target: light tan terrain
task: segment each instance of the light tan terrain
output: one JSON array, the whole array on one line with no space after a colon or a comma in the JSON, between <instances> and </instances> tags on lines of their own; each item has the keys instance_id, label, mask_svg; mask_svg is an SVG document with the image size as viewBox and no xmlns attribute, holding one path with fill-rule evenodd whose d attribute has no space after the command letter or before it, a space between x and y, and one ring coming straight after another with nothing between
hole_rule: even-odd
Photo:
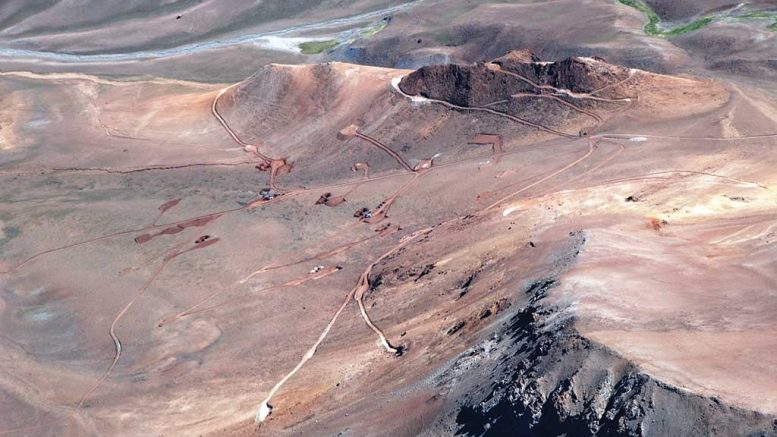
<instances>
[{"instance_id":1,"label":"light tan terrain","mask_svg":"<svg viewBox=\"0 0 777 437\"><path fill-rule=\"evenodd\" d=\"M268 63L240 82L225 80L232 72L203 81L180 79L187 74L147 75L159 59L186 68L197 56L216 60L224 52L166 55L151 60L35 61L0 50L8 60L0 76L0 412L0 435L525 435L731 435L773 432L777 407L777 223L777 104L767 74L735 77L698 60L701 53L670 39L645 37L639 13L611 1L454 5L445 31L430 2L410 2L416 21L403 9L380 31L292 64ZM599 33L585 22L559 33L558 43L580 39L579 56L542 59L529 51L493 52L477 23L497 23L523 11L518 26L559 25L553 10L576 7L588 21L627 30L591 42ZM40 13L0 6L0 37L58 53L53 32L38 32L67 2ZM59 30L79 55L102 54L183 36L173 29L97 50L80 42L112 28L115 19L95 13L94 22L82 17ZM323 61L370 51L387 43L403 60L390 67ZM259 27L299 26L341 15L328 4ZM645 39L673 71L639 69L640 45ZM498 46L523 49L511 26L496 30ZM391 37L401 30L419 41L411 51ZM595 56L586 49L606 47L623 66ZM424 52L459 64L423 66ZM355 2L346 13L377 10L371 2ZM432 29L450 46L424 45ZM145 2L133 2L133 14L145 15ZM482 63L465 62L480 49ZM202 28L193 40L211 41ZM129 18L118 30L140 25ZM203 11L222 10L205 2Z\"/></svg>"}]
</instances>

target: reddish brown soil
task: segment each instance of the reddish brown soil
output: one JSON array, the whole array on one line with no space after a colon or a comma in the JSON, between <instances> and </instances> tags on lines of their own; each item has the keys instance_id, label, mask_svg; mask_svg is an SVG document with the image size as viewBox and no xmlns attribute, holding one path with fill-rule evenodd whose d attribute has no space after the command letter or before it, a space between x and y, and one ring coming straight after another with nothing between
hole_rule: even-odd
<instances>
[{"instance_id":1,"label":"reddish brown soil","mask_svg":"<svg viewBox=\"0 0 777 437\"><path fill-rule=\"evenodd\" d=\"M548 315L548 329L565 328L549 344L520 343L533 352L573 337L610 358L591 355L589 366L613 375L627 367L688 396L716 397L736 417L774 414L774 280L775 159L769 146L774 139L775 105L767 93L714 81L633 71L587 57L544 63L524 51L485 64L424 67L416 72L333 63L311 66L271 65L235 87L22 75L3 83L16 89L12 104L21 110L51 101L49 123L3 127L3 138L25 137L38 144L67 135L71 149L35 149L15 167L3 173L2 270L0 365L0 417L15 419L0 426L0 433L40 432L45 435L228 435L335 434L347 429L356 434L410 435L454 429L467 392L478 409L486 405L479 390L513 374L481 384L490 364L512 359L517 341L504 325L529 318L525 331ZM141 172L54 172L51 164L74 169L149 169ZM228 167L166 166L183 156L189 162L236 164ZM532 297L533 283L557 284ZM535 381L550 381L551 374L536 374ZM497 347L494 332L509 340ZM573 387L587 386L570 375ZM247 159L257 168L236 166Z\"/></svg>"}]
</instances>

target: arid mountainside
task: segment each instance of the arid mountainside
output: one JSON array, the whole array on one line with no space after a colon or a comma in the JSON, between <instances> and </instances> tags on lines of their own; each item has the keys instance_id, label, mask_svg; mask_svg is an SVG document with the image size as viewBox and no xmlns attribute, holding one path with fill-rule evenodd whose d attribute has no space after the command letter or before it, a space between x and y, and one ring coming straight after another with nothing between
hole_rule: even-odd
<instances>
[{"instance_id":1,"label":"arid mountainside","mask_svg":"<svg viewBox=\"0 0 777 437\"><path fill-rule=\"evenodd\" d=\"M643 436L777 436L777 87L777 4L773 1L674 0L337 0L6 0L0 8L0 437L53 436Z\"/></svg>"},{"instance_id":2,"label":"arid mountainside","mask_svg":"<svg viewBox=\"0 0 777 437\"><path fill-rule=\"evenodd\" d=\"M775 209L774 103L751 91L716 80L664 75L616 66L598 58L576 57L547 62L520 50L483 63L421 67L414 71L337 63L266 66L239 84L218 86L179 81L102 79L87 75L5 74L3 83L16 107L29 109L3 127L2 287L0 321L4 335L0 383L3 433L47 435L338 435L501 435L514 429L532 435L717 435L774 433L774 307L773 217ZM61 103L41 109L55 95Z\"/></svg>"},{"instance_id":3,"label":"arid mountainside","mask_svg":"<svg viewBox=\"0 0 777 437\"><path fill-rule=\"evenodd\" d=\"M670 118L704 112L712 105L722 103L725 92L719 83L695 79L680 78L621 68L593 58L571 58L556 62L516 62L518 52L511 52L487 64L430 66L411 71L359 66L335 62L310 66L271 65L223 93L216 107L246 142L261 145L273 156L288 158L304 167L316 166L316 176L341 174L355 162L368 161L377 168L397 167L392 157L374 147L353 147L364 142L357 138L345 143L334 134L351 125L357 126L359 131L394 147L411 166L438 154L439 163L480 152L468 143L481 133L499 133L503 142L524 144L551 136L575 137L608 124L609 119L628 109L630 118ZM403 97L399 92L424 97L419 101ZM676 101L678 93L689 98ZM299 177L312 177L302 171ZM431 104L434 99L444 104Z\"/></svg>"}]
</instances>

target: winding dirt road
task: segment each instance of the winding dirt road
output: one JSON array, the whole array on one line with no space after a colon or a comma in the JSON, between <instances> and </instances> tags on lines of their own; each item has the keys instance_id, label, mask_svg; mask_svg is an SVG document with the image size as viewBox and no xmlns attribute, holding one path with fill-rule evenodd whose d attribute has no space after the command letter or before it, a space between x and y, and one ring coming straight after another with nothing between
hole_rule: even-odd
<instances>
[{"instance_id":1,"label":"winding dirt road","mask_svg":"<svg viewBox=\"0 0 777 437\"><path fill-rule=\"evenodd\" d=\"M219 242L219 238L201 238L191 247L184 250L180 250L185 243L181 243L172 248L164 258L162 262L145 283L123 308L119 312L115 317L110 325L109 334L115 346L115 353L114 358L110 366L92 387L82 395L77 406L76 411L81 409L89 396L108 378L119 361L122 353L122 344L116 333L116 329L120 321L133 305L147 290L170 262L177 257L191 251L204 248Z\"/></svg>"},{"instance_id":2,"label":"winding dirt road","mask_svg":"<svg viewBox=\"0 0 777 437\"><path fill-rule=\"evenodd\" d=\"M357 131L355 134L355 136L372 144L376 146L384 151L392 157L406 170L410 172L414 171L412 167L397 153L389 147L370 137Z\"/></svg>"},{"instance_id":3,"label":"winding dirt road","mask_svg":"<svg viewBox=\"0 0 777 437\"><path fill-rule=\"evenodd\" d=\"M315 355L317 349L326 338L339 317L352 299L357 303L361 315L368 327L376 333L382 346L387 352L396 354L401 351L392 345L382 330L373 323L364 303L364 298L369 289L372 270L386 258L432 232L432 226L414 232L402 238L399 243L370 263L360 276L355 286L348 293L312 346L306 351L297 365L272 388L256 413L256 422L263 422L273 409L270 403L277 392L291 378ZM214 244L219 239L206 239L185 250L180 251L181 245L172 248L151 276L114 318L109 330L115 349L114 359L110 366L93 387L82 396L76 410L81 409L86 401L110 375L119 361L122 353L122 344L116 332L117 326L136 301L143 295L171 261L182 254ZM618 149L594 167L576 177L580 178L599 169L625 150L625 146L609 139L620 140L637 135L617 134L602 134L587 138L588 147L587 152L558 169L480 209L475 215L487 214L507 201L579 165L591 157L601 143L617 144ZM215 218L221 215L287 199L323 187L311 187L297 190L280 198L253 202L244 206L163 225L156 224L166 210L176 205L177 201L170 201L160 207L160 212L152 224L143 228L117 232L38 253L24 260L8 271L1 273L8 273L45 254L122 235L184 224L200 218ZM401 194L424 175L448 166L479 159L479 157L452 162L421 171L414 171L404 159L389 147L370 137L355 131L355 136L372 144L389 154L407 171L413 173L413 178L401 187L376 210L373 223L385 218L387 211ZM338 246L333 249L283 264L273 265L257 270L246 277L241 283L259 273L328 257L340 253L381 235L375 235ZM425 99L457 110L484 111L565 138L580 138L514 116L484 107L464 107L433 99ZM257 146L246 143L233 131L217 109L217 101L233 85L220 91L213 101L211 109L214 116L236 143L247 148L272 168L274 163L282 161L270 158L260 153ZM732 182L749 184L772 191L764 185L718 174L688 170L671 171L648 173L642 177L651 177L656 175L686 173L722 178ZM161 321L160 327L186 316L213 308L199 308L207 301L223 292L219 291L183 311ZM340 269L330 268L307 277L300 278L260 290L297 286L309 281L320 279ZM601 123L602 118L594 112L585 110L561 99L557 96L540 94L534 96L557 100L577 111L586 114ZM329 187L353 186L398 175L388 175L370 179L365 165L365 178L358 181L335 184ZM707 140L733 140L771 138L777 134L771 134L736 138L696 138ZM691 139L686 137L639 135L648 138ZM463 218L457 217L446 221L436 227L449 225ZM591 98L592 94L603 91L606 87L578 98ZM419 97L407 95L398 88L394 88L405 97L415 99ZM271 185L274 185L275 168L271 174ZM600 98L604 101L627 101Z\"/></svg>"},{"instance_id":4,"label":"winding dirt road","mask_svg":"<svg viewBox=\"0 0 777 437\"><path fill-rule=\"evenodd\" d=\"M412 101L419 102L421 101L434 103L442 105L452 109L463 111L469 111L484 112L509 119L515 122L549 133L566 138L576 138L580 135L575 135L567 134L527 120L502 112L485 107L471 107L458 105L442 100L424 97L414 96L405 93L399 86L399 81L396 80L392 82L393 89L405 97Z\"/></svg>"},{"instance_id":5,"label":"winding dirt road","mask_svg":"<svg viewBox=\"0 0 777 437\"><path fill-rule=\"evenodd\" d=\"M631 80L636 71L631 69L628 77L618 82L611 84L589 93L576 93L567 89L557 88L550 85L541 85L534 82L522 75L502 69L498 64L489 63L485 65L490 70L510 76L515 77L531 85L537 89L544 90L550 90L557 94L569 96L578 99L586 99L604 102L614 103L621 102L631 102L632 98L620 98L616 99L597 97L592 95L619 85Z\"/></svg>"},{"instance_id":6,"label":"winding dirt road","mask_svg":"<svg viewBox=\"0 0 777 437\"><path fill-rule=\"evenodd\" d=\"M326 338L337 320L350 301L355 298L356 294L361 291L362 295L365 287L369 288L369 276L375 265L418 238L431 230L431 228L427 228L415 232L412 234L403 238L398 244L375 260L369 265L361 275L357 285L348 293L340 306L336 311L314 344L305 353L299 363L272 388L266 398L261 404L256 414L255 421L260 424L268 417L272 410L271 401L273 397L282 386L293 376L297 373L302 366L314 356L317 349ZM389 350L395 353L396 351L389 343L381 331L371 326L379 335L385 347Z\"/></svg>"}]
</instances>

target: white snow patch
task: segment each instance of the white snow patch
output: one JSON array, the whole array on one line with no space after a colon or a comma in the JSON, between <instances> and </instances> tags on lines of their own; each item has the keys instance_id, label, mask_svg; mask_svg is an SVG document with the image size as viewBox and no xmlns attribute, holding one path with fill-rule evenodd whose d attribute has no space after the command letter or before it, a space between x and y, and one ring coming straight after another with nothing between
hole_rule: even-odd
<instances>
[{"instance_id":1,"label":"white snow patch","mask_svg":"<svg viewBox=\"0 0 777 437\"><path fill-rule=\"evenodd\" d=\"M268 36L257 38L253 44L258 47L269 50L294 53L298 54L301 53L300 44L307 42L320 41L327 41L332 39L330 38L320 38L298 37Z\"/></svg>"},{"instance_id":2,"label":"white snow patch","mask_svg":"<svg viewBox=\"0 0 777 437\"><path fill-rule=\"evenodd\" d=\"M256 415L255 420L258 423L262 422L268 417L271 412L272 408L267 402L264 402L260 407Z\"/></svg>"},{"instance_id":3,"label":"white snow patch","mask_svg":"<svg viewBox=\"0 0 777 437\"><path fill-rule=\"evenodd\" d=\"M413 96L405 94L399 87L399 83L406 76L402 75L391 79L391 85L393 89L404 96L409 98L412 102L417 103L428 103L429 101L428 99L421 96Z\"/></svg>"},{"instance_id":4,"label":"white snow patch","mask_svg":"<svg viewBox=\"0 0 777 437\"><path fill-rule=\"evenodd\" d=\"M519 209L519 206L514 206L506 208L503 212L503 217L505 217L512 213L513 212Z\"/></svg>"}]
</instances>

